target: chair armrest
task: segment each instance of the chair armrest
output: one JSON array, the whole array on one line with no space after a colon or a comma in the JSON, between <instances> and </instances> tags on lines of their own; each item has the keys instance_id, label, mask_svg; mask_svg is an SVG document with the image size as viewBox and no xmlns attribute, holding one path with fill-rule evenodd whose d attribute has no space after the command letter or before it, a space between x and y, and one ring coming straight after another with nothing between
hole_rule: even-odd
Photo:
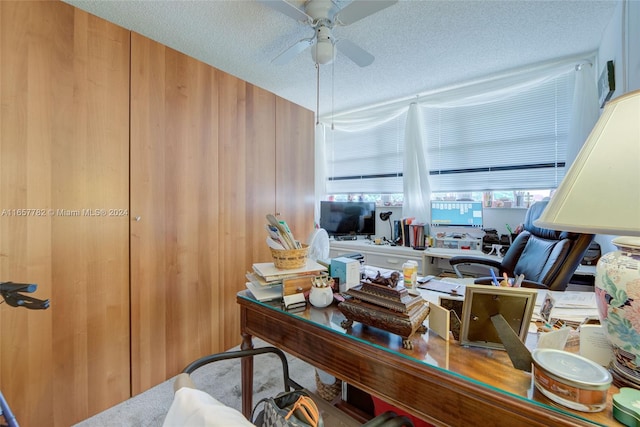
<instances>
[{"instance_id":1,"label":"chair armrest","mask_svg":"<svg viewBox=\"0 0 640 427\"><path fill-rule=\"evenodd\" d=\"M222 352L205 356L196 360L183 369L183 373L191 374L197 369L207 364L218 361L238 358L251 357L267 353L271 353L276 355L281 359L283 374L283 379L285 391L290 391L291 388L298 389L304 388L289 377L289 369L288 362L284 353L278 348L268 346L245 350Z\"/></svg>"},{"instance_id":2,"label":"chair armrest","mask_svg":"<svg viewBox=\"0 0 640 427\"><path fill-rule=\"evenodd\" d=\"M500 262L496 260L479 257L463 255L458 255L460 256L455 256L449 259L449 263L453 268L459 278L463 278L465 276L458 270L458 265L482 265L486 266L490 268L494 268L502 274L503 268Z\"/></svg>"},{"instance_id":3,"label":"chair armrest","mask_svg":"<svg viewBox=\"0 0 640 427\"><path fill-rule=\"evenodd\" d=\"M463 255L458 255L460 256L455 256L449 259L450 265L465 264L478 264L485 265L499 269L501 267L501 263L497 260L479 257Z\"/></svg>"}]
</instances>

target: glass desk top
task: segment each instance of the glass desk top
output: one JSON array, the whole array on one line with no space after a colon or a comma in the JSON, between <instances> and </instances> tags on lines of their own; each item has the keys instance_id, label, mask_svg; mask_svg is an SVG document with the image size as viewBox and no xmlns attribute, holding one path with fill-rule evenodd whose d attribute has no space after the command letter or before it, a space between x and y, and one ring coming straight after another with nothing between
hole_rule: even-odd
<instances>
[{"instance_id":1,"label":"glass desk top","mask_svg":"<svg viewBox=\"0 0 640 427\"><path fill-rule=\"evenodd\" d=\"M518 399L527 404L555 411L565 416L572 417L585 423L608 425L615 422L611 413L611 396L619 391L615 386L610 387L607 410L595 413L578 412L559 405L542 395L534 386L531 379L531 373L515 369L505 351L478 347L462 346L455 340L446 341L430 330L423 334L415 333L410 337L413 349L403 348L401 336L356 322L347 330L340 325L347 318L338 310L336 302L325 308L316 308L308 304L303 311L293 312L284 311L280 301L261 302L254 299L249 291L241 291L237 297L306 323L311 324L361 343L364 349L370 346L390 354L428 367L478 386ZM535 348L537 341L537 333L529 333L526 344L529 349Z\"/></svg>"}]
</instances>

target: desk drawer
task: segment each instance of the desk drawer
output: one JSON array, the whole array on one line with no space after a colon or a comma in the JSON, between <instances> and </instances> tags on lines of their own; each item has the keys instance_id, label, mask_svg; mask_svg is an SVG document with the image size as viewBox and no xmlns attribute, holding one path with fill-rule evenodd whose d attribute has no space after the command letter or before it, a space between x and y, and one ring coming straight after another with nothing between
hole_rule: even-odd
<instances>
[{"instance_id":1,"label":"desk drawer","mask_svg":"<svg viewBox=\"0 0 640 427\"><path fill-rule=\"evenodd\" d=\"M400 255L379 254L375 254L367 253L365 262L367 265L380 267L381 268L392 269L402 271L402 265L408 260L412 260L418 262L418 274L422 274L422 259L417 257L408 257Z\"/></svg>"}]
</instances>

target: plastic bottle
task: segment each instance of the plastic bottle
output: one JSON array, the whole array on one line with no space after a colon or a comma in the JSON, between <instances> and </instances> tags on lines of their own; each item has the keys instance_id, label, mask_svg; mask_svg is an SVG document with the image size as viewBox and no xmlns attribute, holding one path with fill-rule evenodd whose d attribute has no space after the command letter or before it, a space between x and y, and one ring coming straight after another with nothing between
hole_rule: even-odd
<instances>
[{"instance_id":1,"label":"plastic bottle","mask_svg":"<svg viewBox=\"0 0 640 427\"><path fill-rule=\"evenodd\" d=\"M410 260L412 261L408 261L413 267L411 278L411 286L414 290L417 286L417 279L418 265L417 261L416 261Z\"/></svg>"},{"instance_id":2,"label":"plastic bottle","mask_svg":"<svg viewBox=\"0 0 640 427\"><path fill-rule=\"evenodd\" d=\"M416 261L410 261L403 263L403 272L404 284L405 288L409 289L413 289L416 285L417 281L417 267L418 265Z\"/></svg>"}]
</instances>

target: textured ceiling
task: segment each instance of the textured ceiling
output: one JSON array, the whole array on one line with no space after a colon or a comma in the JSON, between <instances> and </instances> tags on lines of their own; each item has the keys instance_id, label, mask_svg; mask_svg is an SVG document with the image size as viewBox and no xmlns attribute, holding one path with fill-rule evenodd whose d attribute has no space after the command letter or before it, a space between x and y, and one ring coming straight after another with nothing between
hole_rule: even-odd
<instances>
[{"instance_id":1,"label":"textured ceiling","mask_svg":"<svg viewBox=\"0 0 640 427\"><path fill-rule=\"evenodd\" d=\"M343 111L428 92L507 70L537 63L596 51L619 0L514 0L462 1L401 0L396 4L347 26L337 26L333 32L336 39L348 39L374 55L376 60L368 67L360 68L339 52L334 64L320 67L320 114ZM255 0L163 1L63 0L68 3L157 41L312 110L316 110L316 70L308 49L285 65L274 65L270 61L298 40L314 35L310 27ZM302 7L304 1L289 0L291 4ZM342 6L351 2L335 1Z\"/></svg>"}]
</instances>

